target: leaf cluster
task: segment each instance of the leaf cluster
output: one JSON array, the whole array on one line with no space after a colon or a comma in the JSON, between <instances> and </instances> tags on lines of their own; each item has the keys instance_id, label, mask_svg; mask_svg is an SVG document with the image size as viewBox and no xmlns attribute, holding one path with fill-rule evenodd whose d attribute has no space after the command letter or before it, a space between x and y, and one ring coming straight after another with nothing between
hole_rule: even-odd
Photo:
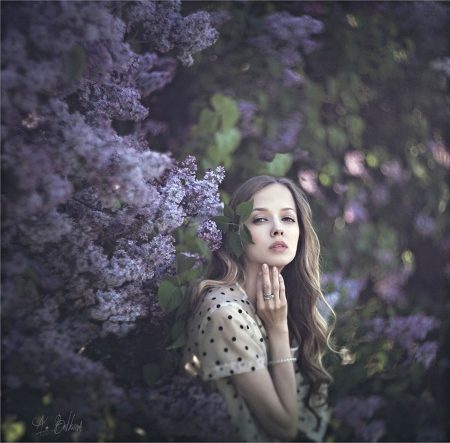
<instances>
[{"instance_id":1,"label":"leaf cluster","mask_svg":"<svg viewBox=\"0 0 450 443\"><path fill-rule=\"evenodd\" d=\"M188 288L191 281L198 277L200 269L194 268L195 262L195 258L181 254L177 254L176 261L174 265L176 272L176 276L164 276L161 284L158 290L158 300L160 305L167 313L177 309L176 318L177 321L173 324L169 338L172 342L167 349L173 349L181 347L186 343L186 338L185 323L182 319L187 312L189 304L188 293Z\"/></svg>"},{"instance_id":2,"label":"leaf cluster","mask_svg":"<svg viewBox=\"0 0 450 443\"><path fill-rule=\"evenodd\" d=\"M248 201L240 203L236 208L236 213L232 208L225 204L224 205L224 215L213 217L212 219L220 230L225 233L225 245L227 252L235 254L239 259L244 251L242 241L252 244L254 244L250 231L244 223L250 216L253 209L254 200L252 199Z\"/></svg>"}]
</instances>

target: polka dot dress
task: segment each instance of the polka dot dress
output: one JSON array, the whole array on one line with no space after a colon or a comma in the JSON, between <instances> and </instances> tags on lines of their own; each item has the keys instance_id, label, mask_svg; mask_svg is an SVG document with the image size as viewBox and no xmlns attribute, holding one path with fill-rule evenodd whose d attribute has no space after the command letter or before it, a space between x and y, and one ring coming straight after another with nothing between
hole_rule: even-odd
<instances>
[{"instance_id":1,"label":"polka dot dress","mask_svg":"<svg viewBox=\"0 0 450 443\"><path fill-rule=\"evenodd\" d=\"M237 441L277 441L265 433L263 428L251 412L242 396L236 390L232 380L233 375L267 368L269 351L267 334L261 320L256 313L247 296L240 286L236 285L228 287L218 287L207 291L193 315L189 318L187 326L188 339L184 351L184 367L189 374L200 377L204 380L213 382L226 401ZM302 401L308 391L308 385L304 384L301 374L296 370L297 390L299 402L299 429L311 440L320 441L325 433L327 414L326 406L317 407L317 411L322 418L320 428L316 429L317 421L312 413L304 405ZM296 350L292 349L294 357Z\"/></svg>"}]
</instances>

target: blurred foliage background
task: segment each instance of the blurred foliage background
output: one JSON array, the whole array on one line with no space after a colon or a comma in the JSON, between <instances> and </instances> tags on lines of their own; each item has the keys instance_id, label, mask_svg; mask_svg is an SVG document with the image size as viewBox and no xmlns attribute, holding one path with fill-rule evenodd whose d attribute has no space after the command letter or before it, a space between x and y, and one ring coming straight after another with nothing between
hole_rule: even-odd
<instances>
[{"instance_id":1,"label":"blurred foliage background","mask_svg":"<svg viewBox=\"0 0 450 443\"><path fill-rule=\"evenodd\" d=\"M299 183L309 196L323 252L324 291L340 318L333 336L342 356L327 354L326 361L336 380L330 396L335 412L331 419L326 441L448 441L448 339L449 223L448 80L449 76L448 45L448 2L203 2L201 6L210 12L220 11L228 20L217 28L221 34L217 44L197 54L194 67L180 68L172 84L154 97L154 118L169 122L169 129L157 139L149 140L152 149L169 150L180 160L193 154L204 169L223 164L227 173L222 188L225 201L236 185L256 174L284 175ZM278 13L312 17L325 25L302 47L292 35L277 35L277 26L266 22L268 17ZM195 251L195 245L184 235L181 249ZM265 49L258 45L262 33L269 37ZM194 2L183 2L186 11L199 6ZM380 326L376 338L370 335L376 323Z\"/></svg>"}]
</instances>

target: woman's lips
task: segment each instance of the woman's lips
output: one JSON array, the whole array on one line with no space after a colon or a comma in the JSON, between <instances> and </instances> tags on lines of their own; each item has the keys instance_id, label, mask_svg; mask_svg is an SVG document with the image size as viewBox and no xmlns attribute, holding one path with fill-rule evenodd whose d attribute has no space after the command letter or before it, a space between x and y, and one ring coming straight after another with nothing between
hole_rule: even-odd
<instances>
[{"instance_id":1,"label":"woman's lips","mask_svg":"<svg viewBox=\"0 0 450 443\"><path fill-rule=\"evenodd\" d=\"M282 252L286 250L288 248L285 242L281 241L279 241L272 244L269 249L276 252Z\"/></svg>"}]
</instances>

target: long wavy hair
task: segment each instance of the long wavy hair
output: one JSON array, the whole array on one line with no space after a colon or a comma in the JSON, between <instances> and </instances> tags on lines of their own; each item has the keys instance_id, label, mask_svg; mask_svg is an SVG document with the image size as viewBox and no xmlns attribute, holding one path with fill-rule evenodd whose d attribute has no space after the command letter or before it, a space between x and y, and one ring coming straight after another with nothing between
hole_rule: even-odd
<instances>
[{"instance_id":1,"label":"long wavy hair","mask_svg":"<svg viewBox=\"0 0 450 443\"><path fill-rule=\"evenodd\" d=\"M335 313L326 301L321 291L319 262L320 248L317 236L312 226L311 210L308 202L303 192L290 179L263 175L251 178L239 187L234 193L228 205L235 211L238 204L250 200L258 191L272 184L280 184L289 189L295 201L300 232L295 259L283 268L282 273L285 283L288 306L288 325L291 338L295 339L299 346L297 361L298 369L310 387L304 405L313 412L320 424L318 416L310 406L310 398L314 394L326 401L321 391L321 385L332 383L332 377L324 368L322 362L322 356L327 346L331 349L330 337L335 321ZM194 282L190 289L191 311L193 311L202 294L208 289L224 285L231 285L237 281L245 282L246 276L242 258L238 260L235 255L227 252L225 248L226 237L220 249L212 252L211 259L205 274L203 278ZM333 324L329 326L318 310L317 305L319 301L325 304L330 310L333 317Z\"/></svg>"}]
</instances>

